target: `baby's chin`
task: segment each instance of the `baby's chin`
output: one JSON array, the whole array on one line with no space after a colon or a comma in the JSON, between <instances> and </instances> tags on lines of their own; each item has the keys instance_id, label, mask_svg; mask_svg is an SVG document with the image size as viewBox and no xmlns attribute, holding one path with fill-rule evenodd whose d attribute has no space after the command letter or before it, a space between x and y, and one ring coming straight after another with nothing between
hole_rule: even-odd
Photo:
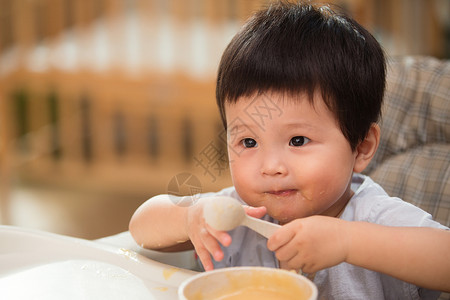
<instances>
[{"instance_id":1,"label":"baby's chin","mask_svg":"<svg viewBox=\"0 0 450 300\"><path fill-rule=\"evenodd\" d=\"M267 214L277 221L281 224L286 224L294 220L308 217L312 215L316 214L314 210L307 207L292 207L296 205L283 206L281 207L267 207Z\"/></svg>"},{"instance_id":2,"label":"baby's chin","mask_svg":"<svg viewBox=\"0 0 450 300\"><path fill-rule=\"evenodd\" d=\"M295 216L291 214L274 213L268 212L268 215L272 217L274 219L278 221L280 225L283 225L288 223L296 219L300 218L299 216Z\"/></svg>"}]
</instances>

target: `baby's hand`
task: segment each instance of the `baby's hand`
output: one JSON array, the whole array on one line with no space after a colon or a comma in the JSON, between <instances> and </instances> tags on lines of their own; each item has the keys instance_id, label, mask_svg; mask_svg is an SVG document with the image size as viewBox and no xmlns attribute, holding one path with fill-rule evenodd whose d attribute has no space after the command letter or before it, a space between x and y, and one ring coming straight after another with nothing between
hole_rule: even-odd
<instances>
[{"instance_id":1,"label":"baby's hand","mask_svg":"<svg viewBox=\"0 0 450 300\"><path fill-rule=\"evenodd\" d=\"M283 263L283 267L289 269L300 269L304 272L309 273L313 273L319 270L336 265L346 260L348 249L348 235L345 234L348 222L336 218L321 216L313 216L307 218L295 220L283 226L275 233L270 238L267 243L268 249L275 252L277 258Z\"/></svg>"},{"instance_id":2,"label":"baby's hand","mask_svg":"<svg viewBox=\"0 0 450 300\"><path fill-rule=\"evenodd\" d=\"M216 261L222 260L224 255L219 243L226 247L231 244L231 238L228 232L216 230L206 223L203 216L204 199L202 199L194 205L188 208L187 225L187 232L190 239L195 248L197 254L202 263L205 270L207 271L213 269L213 264L211 259L211 255ZM266 208L262 207L254 208L256 207L243 206L247 214L253 217L260 218L266 214Z\"/></svg>"},{"instance_id":3,"label":"baby's hand","mask_svg":"<svg viewBox=\"0 0 450 300\"><path fill-rule=\"evenodd\" d=\"M231 243L231 237L226 231L218 231L209 226L205 221L203 215L203 207L205 202L201 199L196 203L188 208L186 226L188 235L205 270L207 271L213 269L213 264L211 258L211 254L216 261L219 261L223 259L223 252L220 247L219 243L225 246L229 246Z\"/></svg>"}]
</instances>

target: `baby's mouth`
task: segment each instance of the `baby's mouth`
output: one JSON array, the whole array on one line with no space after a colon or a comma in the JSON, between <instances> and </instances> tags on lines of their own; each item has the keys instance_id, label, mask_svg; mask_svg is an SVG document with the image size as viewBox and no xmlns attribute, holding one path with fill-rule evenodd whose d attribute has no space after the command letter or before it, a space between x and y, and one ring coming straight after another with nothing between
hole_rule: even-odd
<instances>
[{"instance_id":1,"label":"baby's mouth","mask_svg":"<svg viewBox=\"0 0 450 300\"><path fill-rule=\"evenodd\" d=\"M289 196L294 194L298 191L295 189L285 189L281 190L276 190L268 191L265 193L277 196Z\"/></svg>"}]
</instances>

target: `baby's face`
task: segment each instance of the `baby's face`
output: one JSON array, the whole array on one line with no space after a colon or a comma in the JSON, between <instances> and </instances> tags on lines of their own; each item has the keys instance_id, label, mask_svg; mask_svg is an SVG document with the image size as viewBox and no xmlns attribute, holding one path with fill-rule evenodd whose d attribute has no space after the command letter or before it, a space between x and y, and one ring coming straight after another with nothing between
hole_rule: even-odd
<instances>
[{"instance_id":1,"label":"baby's face","mask_svg":"<svg viewBox=\"0 0 450 300\"><path fill-rule=\"evenodd\" d=\"M231 174L235 188L244 201L252 206L266 206L269 215L283 223L299 218L317 214L333 216L337 216L352 195L350 185L356 154L350 147L331 111L327 108L319 94L315 95L313 107L305 94L295 99L274 92L262 95L240 99L236 104L226 104L225 109L227 122L228 146Z\"/></svg>"}]
</instances>

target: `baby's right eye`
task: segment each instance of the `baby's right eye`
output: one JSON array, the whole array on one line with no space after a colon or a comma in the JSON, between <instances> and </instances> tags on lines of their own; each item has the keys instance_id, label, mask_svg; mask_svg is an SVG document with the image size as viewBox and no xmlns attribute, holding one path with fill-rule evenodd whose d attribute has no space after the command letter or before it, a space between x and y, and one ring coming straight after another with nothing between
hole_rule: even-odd
<instances>
[{"instance_id":1,"label":"baby's right eye","mask_svg":"<svg viewBox=\"0 0 450 300\"><path fill-rule=\"evenodd\" d=\"M254 139L250 138L246 138L241 141L243 146L246 148L253 148L257 146L258 145L256 141Z\"/></svg>"}]
</instances>

